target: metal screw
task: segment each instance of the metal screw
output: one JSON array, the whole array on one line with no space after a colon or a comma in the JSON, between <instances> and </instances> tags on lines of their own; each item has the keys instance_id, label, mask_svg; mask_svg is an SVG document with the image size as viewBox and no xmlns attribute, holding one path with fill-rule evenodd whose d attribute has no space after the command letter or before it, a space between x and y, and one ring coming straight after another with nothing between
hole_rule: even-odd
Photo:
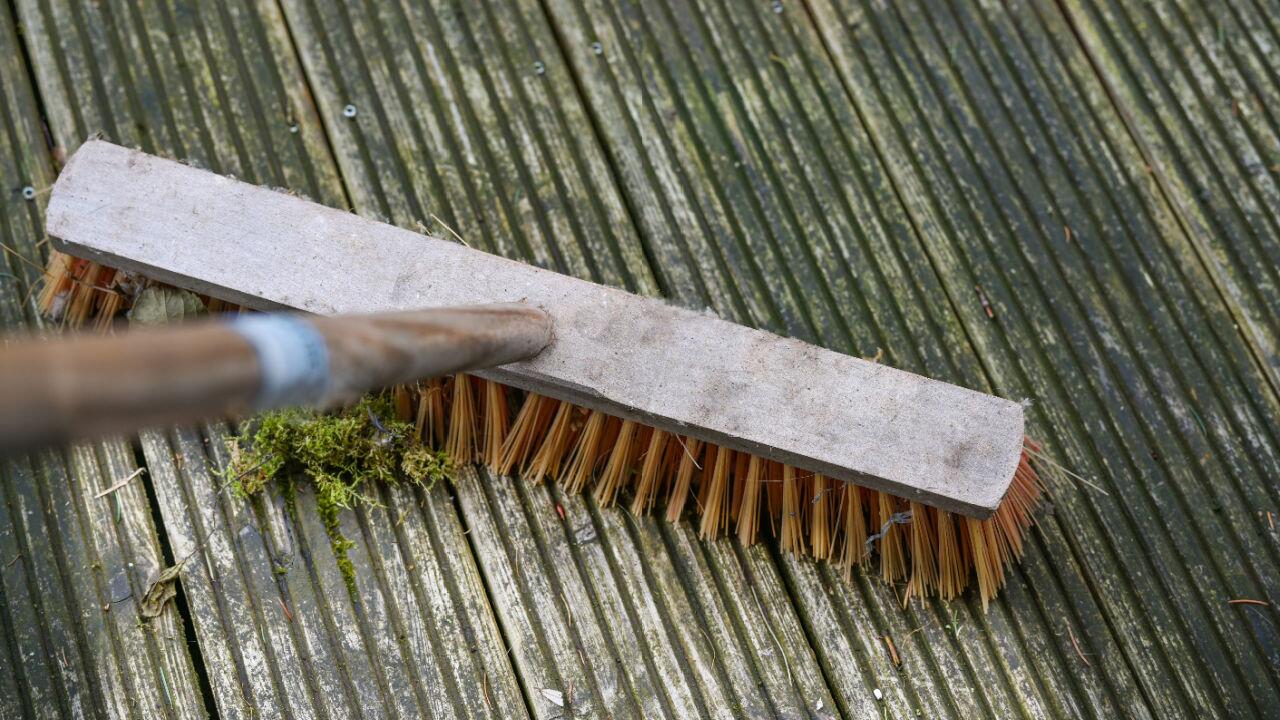
<instances>
[{"instance_id":1,"label":"metal screw","mask_svg":"<svg viewBox=\"0 0 1280 720\"><path fill-rule=\"evenodd\" d=\"M21 192L24 199L29 200L33 200L36 196L36 191L34 187L28 185L24 187Z\"/></svg>"},{"instance_id":2,"label":"metal screw","mask_svg":"<svg viewBox=\"0 0 1280 720\"><path fill-rule=\"evenodd\" d=\"M533 69L536 74L541 75L545 73L545 66L543 62L539 61L535 61L533 64Z\"/></svg>"},{"instance_id":3,"label":"metal screw","mask_svg":"<svg viewBox=\"0 0 1280 720\"><path fill-rule=\"evenodd\" d=\"M601 42L597 41L591 44L591 48L594 54L599 55L603 54L603 47Z\"/></svg>"},{"instance_id":4,"label":"metal screw","mask_svg":"<svg viewBox=\"0 0 1280 720\"><path fill-rule=\"evenodd\" d=\"M773 11L777 14L781 14L784 8L781 0L775 0L772 5Z\"/></svg>"},{"instance_id":5,"label":"metal screw","mask_svg":"<svg viewBox=\"0 0 1280 720\"><path fill-rule=\"evenodd\" d=\"M356 117L358 111L354 104L349 104L344 107L343 113L346 118L352 118Z\"/></svg>"}]
</instances>

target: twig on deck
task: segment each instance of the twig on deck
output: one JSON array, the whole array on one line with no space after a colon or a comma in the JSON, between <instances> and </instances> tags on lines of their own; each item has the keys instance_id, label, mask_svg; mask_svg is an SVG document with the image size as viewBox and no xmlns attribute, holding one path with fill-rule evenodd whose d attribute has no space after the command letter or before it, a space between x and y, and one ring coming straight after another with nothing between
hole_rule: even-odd
<instances>
[{"instance_id":1,"label":"twig on deck","mask_svg":"<svg viewBox=\"0 0 1280 720\"><path fill-rule=\"evenodd\" d=\"M1069 637L1077 655L1086 666L1091 668L1091 664L1083 652L1071 627L1068 626Z\"/></svg>"},{"instance_id":2,"label":"twig on deck","mask_svg":"<svg viewBox=\"0 0 1280 720\"><path fill-rule=\"evenodd\" d=\"M132 473L126 477L118 481L109 487L95 495L93 499L100 499L122 488L147 470L143 467L139 467Z\"/></svg>"}]
</instances>

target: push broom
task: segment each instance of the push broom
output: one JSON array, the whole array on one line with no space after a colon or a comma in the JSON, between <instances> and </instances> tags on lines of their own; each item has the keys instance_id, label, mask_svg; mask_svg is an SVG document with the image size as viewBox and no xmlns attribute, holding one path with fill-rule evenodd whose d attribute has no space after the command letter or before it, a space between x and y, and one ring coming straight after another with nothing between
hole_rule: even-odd
<instances>
[{"instance_id":1,"label":"push broom","mask_svg":"<svg viewBox=\"0 0 1280 720\"><path fill-rule=\"evenodd\" d=\"M879 556L879 573L887 583L907 580L906 595L957 597L975 576L984 605L1002 586L1006 567L1018 558L1041 491L1019 404L486 253L101 141L89 141L72 157L52 190L46 227L58 253L42 301L46 309L74 322L115 314L141 278L185 288L233 306L277 312L242 314L232 320L105 338L14 344L0 356L5 398L24 398L27 407L6 409L2 434L50 435L102 431L286 404L332 404L392 384L401 415L414 421L421 442L444 449L455 462L481 461L499 474L560 482L568 492L589 491L605 507L627 496L637 515L659 509L673 522L691 511L704 538L731 531L749 545L766 524L784 547L850 569Z\"/></svg>"}]
</instances>

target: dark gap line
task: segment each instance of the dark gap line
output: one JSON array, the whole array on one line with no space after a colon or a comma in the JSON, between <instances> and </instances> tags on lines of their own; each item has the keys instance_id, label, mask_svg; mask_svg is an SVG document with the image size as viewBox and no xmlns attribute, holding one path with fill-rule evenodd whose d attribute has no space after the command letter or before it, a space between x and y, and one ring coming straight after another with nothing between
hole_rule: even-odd
<instances>
[{"instance_id":1,"label":"dark gap line","mask_svg":"<svg viewBox=\"0 0 1280 720\"><path fill-rule=\"evenodd\" d=\"M1189 216L1189 211L1179 200L1185 200L1198 208L1203 206L1195 197L1185 197L1172 186L1171 181L1156 161L1154 150L1144 139L1131 114L1127 112L1112 78L1105 71L1084 37L1077 18L1065 4L1065 0L1052 0L1107 97L1156 180L1156 184L1165 202L1171 209L1206 273L1211 279L1224 305L1231 309L1239 333L1243 336L1258 369L1269 382L1269 388L1273 397L1280 397L1280 370L1271 367L1265 355L1263 344L1250 329L1251 325L1246 310L1229 292L1217 263L1212 256L1212 249L1201 242ZM1181 175L1195 177L1195 173L1185 173L1186 161L1174 152L1169 159L1185 171ZM1157 122L1156 127L1163 141L1175 147L1163 123ZM1121 54L1117 59L1132 76L1130 61ZM1160 116L1148 109L1147 115L1156 118ZM1217 218L1217 212L1209 212L1209 218ZM1238 217L1241 210L1236 206L1234 214Z\"/></svg>"},{"instance_id":2,"label":"dark gap line","mask_svg":"<svg viewBox=\"0 0 1280 720\"><path fill-rule=\"evenodd\" d=\"M951 131L955 133L957 137L963 141L956 149L964 154L964 159L979 173L977 177L984 187L988 189L991 181L987 173L975 158L976 151L968 137L952 126ZM1217 641L1218 649L1224 651L1231 646L1221 628L1211 624L1210 629ZM1036 286L1047 306L1054 307L1054 303L1050 302L1051 297L1047 292L1043 284L1039 282L1039 274L1031 273L1036 280ZM1054 315L1051 320L1062 337L1071 337L1068 333L1063 332L1065 324L1070 321L1071 317L1061 318ZM1181 570L1189 585L1195 585L1194 577L1189 570L1189 565L1184 563L1176 566L1176 570ZM1006 212L1000 212L1001 224L1005 225L1008 232L1013 236L1013 229L1008 224L1013 221ZM925 89L932 95L937 95L936 81L925 80ZM1116 372L1114 361L1108 360L1108 356L1104 354L1099 357L1105 362L1112 373ZM1202 602L1198 603L1207 617L1213 617L1212 609L1204 605L1203 598L1196 597ZM1121 383L1117 385L1125 394L1131 408L1136 406L1129 394L1124 390L1125 384ZM1063 273L1060 263L1056 259L1050 258L1055 270L1059 275ZM1175 555L1181 557L1187 550L1179 550L1177 545L1170 545ZM1185 513L1186 500L1180 493L1179 500L1183 507L1179 508ZM1030 257L1023 254L1023 263L1034 266ZM1010 284L1008 278L1001 272L1002 281L1006 287ZM934 137L935 142L939 142L934 129L930 127L930 135ZM1081 327L1093 334L1090 327L1087 323L1081 323ZM1036 223L1031 223L1032 227L1037 228L1043 235L1043 229ZM914 92L911 97L917 104L921 101ZM1025 197L1020 204L1022 208L1029 207ZM1076 305L1080 306L1080 299L1072 295ZM1136 457L1129 457L1136 467L1138 462ZM1001 154L999 161L1003 164L1008 164ZM994 197L994 193L988 191L984 194L988 197ZM1095 347L1103 347L1102 343L1089 343ZM1082 307L1075 307L1076 312L1082 314ZM987 243L987 252L992 252L990 243ZM972 104L966 94L965 99L966 104ZM1223 657L1234 657L1225 651ZM1144 485L1144 489L1150 494L1150 488ZM1155 499L1151 497L1150 502L1156 506ZM1195 636L1190 632L1191 628L1187 628L1189 636ZM1027 218L1033 220L1034 216L1028 214ZM984 138L984 142L989 145L989 139ZM954 168L947 167L954 175ZM1182 615L1176 615L1181 619L1186 620ZM1075 352L1068 345L1068 351ZM1166 534L1170 531L1164 527ZM1054 373L1059 372L1055 367ZM1146 427L1141 423L1139 427ZM1000 148L995 147L998 153ZM1187 517L1193 517L1189 513ZM1029 211L1024 209L1024 213Z\"/></svg>"},{"instance_id":3,"label":"dark gap line","mask_svg":"<svg viewBox=\"0 0 1280 720\"><path fill-rule=\"evenodd\" d=\"M1083 442L1081 449L1086 447L1090 450L1084 454L1097 458L1103 457L1091 435L1083 430L1086 426L1077 408L1072 403L1066 403L1062 406L1073 426L1079 433L1078 443ZM1021 387L1030 388L1036 386L1030 380L1027 369L1019 363L1014 363L1011 368L1018 377ZM1050 389L1060 396L1070 395L1061 379L1054 374L1049 374L1044 377L1050 385ZM974 353L988 378L993 379L998 376L993 367L990 360L980 353ZM944 282L944 292L951 303L956 317L963 318L954 295ZM891 114L888 119L895 137L900 137L904 132L897 117ZM1114 568L1122 566L1112 547L1103 547L1107 559ZM939 214L937 219L948 228L948 232L955 233L954 219L946 214ZM921 187L929 197L930 206L936 210L938 204L930 184L926 183ZM1086 516L1099 528L1108 525L1096 510ZM938 268L937 261L933 254L926 251L926 256L935 269L935 275L941 278L945 277ZM967 276L973 277L970 259L959 257ZM970 347L976 347L972 340L972 331L967 323L961 322L961 326L970 342ZM1136 590L1130 582L1128 573L1123 572L1118 574L1129 587L1130 593L1136 596ZM869 77L878 95L884 95L880 80L874 76ZM1167 649L1161 644L1162 653L1160 659L1165 666L1165 672L1169 671ZM1018 355L1003 332L997 335L1002 339L1007 349L1016 356ZM900 198L904 197L896 179L891 175L888 180L898 193ZM834 62L835 52L827 42L825 36L820 36ZM909 216L916 229L917 237L924 238L913 214ZM841 79L846 85L846 90L851 97L855 97L853 90L847 86L847 81L842 72ZM873 145L884 164L883 151L878 142ZM919 173L918 161L912 159L912 165L915 171ZM861 60L866 64L865 50ZM1079 557L1081 552L1077 546L1076 551ZM972 216L973 210L970 208L968 213ZM1087 563L1082 567L1090 567Z\"/></svg>"},{"instance_id":4,"label":"dark gap line","mask_svg":"<svg viewBox=\"0 0 1280 720\"><path fill-rule=\"evenodd\" d=\"M207 715L213 720L220 718L213 689L205 670L206 666L198 636L195 632L193 614L186 596L184 585L180 577L176 583L177 594L174 601L184 639L184 646L194 667L200 695ZM176 561L150 471L144 471L138 480L142 483L158 540L158 547L164 567L172 567ZM145 456L139 442L133 442L132 447L135 462L139 468L147 468Z\"/></svg>"}]
</instances>

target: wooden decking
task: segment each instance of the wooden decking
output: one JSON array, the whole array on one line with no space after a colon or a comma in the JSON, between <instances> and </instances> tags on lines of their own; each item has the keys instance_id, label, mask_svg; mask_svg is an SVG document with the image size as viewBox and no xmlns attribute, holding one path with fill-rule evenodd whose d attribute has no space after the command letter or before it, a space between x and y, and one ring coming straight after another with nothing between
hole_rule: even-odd
<instances>
[{"instance_id":1,"label":"wooden decking","mask_svg":"<svg viewBox=\"0 0 1280 720\"><path fill-rule=\"evenodd\" d=\"M381 505L342 515L357 580L349 591L308 493L238 502L217 475L224 427L169 430L6 462L0 484L0 717L857 717L1268 717L1280 702L1280 110L1280 7L1272 0L907 0L656 0L491 0L479 2L6 0L0 7L0 305L6 327L37 325L30 294L45 252L40 214L59 161L91 133L410 227L461 235L471 245L694 307L1028 403L1032 434L1085 481L1056 483L1021 565L988 613L975 599L900 603L894 588L781 554L774 544L701 543L692 530L470 470L428 494L386 488ZM177 597L156 618L139 619L139 601L166 566L182 563ZM142 466L147 472L103 498L96 495Z\"/></svg>"}]
</instances>

